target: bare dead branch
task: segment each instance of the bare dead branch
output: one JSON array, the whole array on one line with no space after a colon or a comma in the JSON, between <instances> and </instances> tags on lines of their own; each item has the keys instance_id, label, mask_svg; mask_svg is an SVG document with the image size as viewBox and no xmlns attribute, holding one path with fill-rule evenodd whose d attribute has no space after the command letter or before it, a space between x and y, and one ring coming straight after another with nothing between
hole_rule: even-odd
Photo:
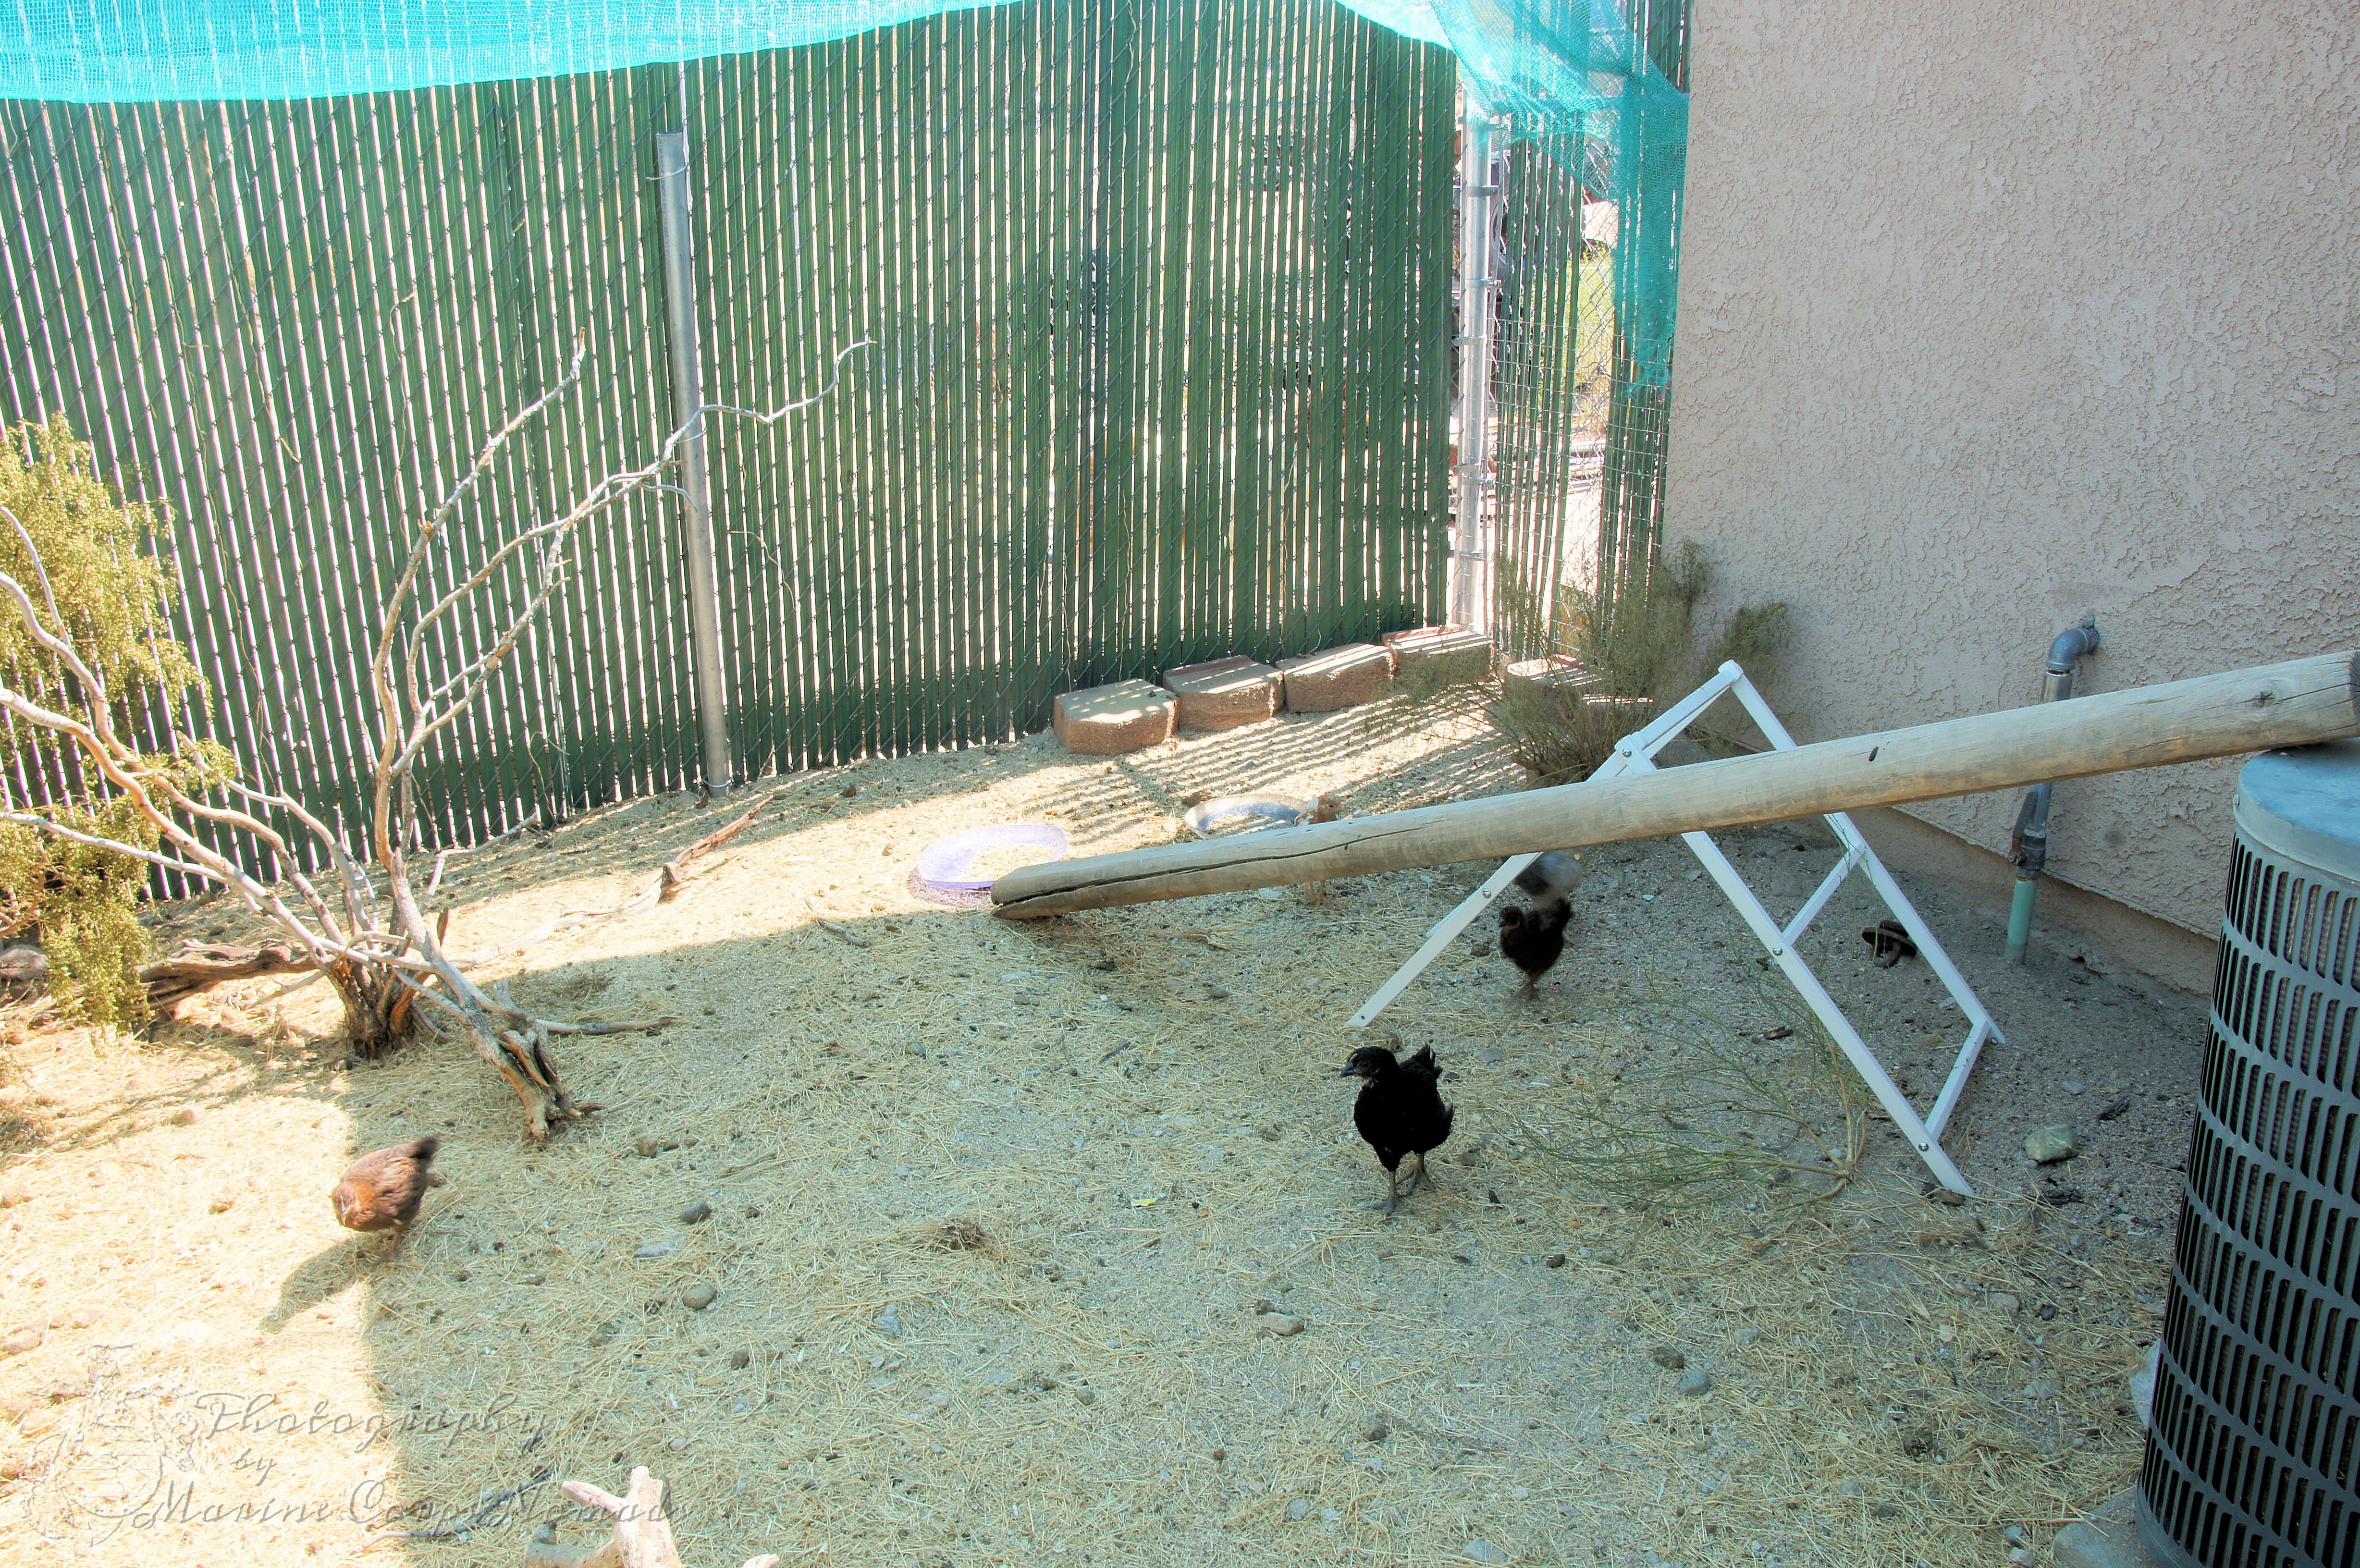
<instances>
[{"instance_id":1,"label":"bare dead branch","mask_svg":"<svg viewBox=\"0 0 2360 1568\"><path fill-rule=\"evenodd\" d=\"M631 1470L625 1496L618 1497L585 1482L562 1481L559 1486L574 1501L608 1515L615 1520L613 1536L598 1547L586 1551L558 1547L544 1530L527 1549L526 1568L683 1568L666 1510L666 1486L641 1465ZM748 1561L744 1568L778 1568L780 1557L769 1553Z\"/></svg>"},{"instance_id":2,"label":"bare dead branch","mask_svg":"<svg viewBox=\"0 0 2360 1568\"><path fill-rule=\"evenodd\" d=\"M59 611L51 583L38 549L30 534L12 510L0 505L0 517L5 517L26 548L28 558L32 561L42 589L44 600L51 620L62 627L66 619Z\"/></svg>"},{"instance_id":3,"label":"bare dead branch","mask_svg":"<svg viewBox=\"0 0 2360 1568\"><path fill-rule=\"evenodd\" d=\"M643 912L660 902L672 900L689 879L689 865L727 843L749 826L777 793L773 790L755 800L740 816L665 863L652 882L610 908L567 909L509 942L455 960L461 968L471 968L520 953L555 935Z\"/></svg>"},{"instance_id":4,"label":"bare dead branch","mask_svg":"<svg viewBox=\"0 0 2360 1568\"><path fill-rule=\"evenodd\" d=\"M423 752L466 713L516 657L572 574L572 542L585 524L645 491L668 489L666 474L709 412L773 423L829 396L862 341L836 353L822 389L766 411L714 404L696 409L648 462L601 477L554 516L504 525L475 561L457 563L448 587L425 589L458 551L450 524L511 441L580 382L589 350L583 341L554 384L502 424L417 526L379 612L367 675L377 720L361 739L371 792L364 842L355 845L290 796L230 780L224 794L197 799L179 770L158 768L117 732L106 685L78 654L37 547L18 518L7 517L30 555L41 598L4 572L0 586L35 642L78 687L66 713L0 681L0 712L53 736L85 765L94 795L129 806L158 847L71 829L35 812L0 811L0 818L226 887L285 937L255 948L194 947L149 966L150 994L172 1001L228 978L312 970L332 979L362 1053L392 1048L414 1025L464 1039L517 1093L533 1136L595 1107L574 1104L550 1059L552 1039L655 1029L676 1020L571 1023L531 1017L497 987L480 988L464 971L486 959L453 957L442 945L449 917L428 918L454 848L438 850L421 900L407 861L429 851L413 817L413 770ZM517 943L640 911L678 894L696 861L746 830L770 800L764 795L731 822L666 862L645 888L608 909L565 911ZM284 887L265 882L207 843L214 829L234 834L273 856ZM522 602L477 632L470 610L504 583L520 588ZM429 644L448 643L456 666L431 682L422 674ZM323 861L340 887L314 880Z\"/></svg>"},{"instance_id":5,"label":"bare dead branch","mask_svg":"<svg viewBox=\"0 0 2360 1568\"><path fill-rule=\"evenodd\" d=\"M0 822L30 827L56 837L88 846L133 856L163 869L205 880L226 883L230 880L206 866L177 859L145 847L74 830L40 816L18 811L0 811Z\"/></svg>"}]
</instances>

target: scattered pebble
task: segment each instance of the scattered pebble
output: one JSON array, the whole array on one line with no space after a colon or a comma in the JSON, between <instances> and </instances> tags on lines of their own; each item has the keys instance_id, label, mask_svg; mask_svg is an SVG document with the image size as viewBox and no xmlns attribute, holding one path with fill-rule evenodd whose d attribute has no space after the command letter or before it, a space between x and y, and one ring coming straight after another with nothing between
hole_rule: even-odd
<instances>
[{"instance_id":1,"label":"scattered pebble","mask_svg":"<svg viewBox=\"0 0 2360 1568\"><path fill-rule=\"evenodd\" d=\"M2022 1391L2024 1398L2035 1400L2045 1400L2059 1398L2061 1392L2061 1384L2057 1380L2052 1378L2037 1380L2027 1385Z\"/></svg>"},{"instance_id":2,"label":"scattered pebble","mask_svg":"<svg viewBox=\"0 0 2360 1568\"><path fill-rule=\"evenodd\" d=\"M1285 1508L1285 1517L1289 1522L1298 1522L1307 1518L1311 1510L1311 1506L1306 1498L1295 1497L1289 1500Z\"/></svg>"},{"instance_id":3,"label":"scattered pebble","mask_svg":"<svg viewBox=\"0 0 2360 1568\"><path fill-rule=\"evenodd\" d=\"M1264 1325L1270 1334L1279 1337L1289 1337L1301 1334L1306 1326L1304 1319L1282 1313L1273 1313L1268 1315Z\"/></svg>"},{"instance_id":4,"label":"scattered pebble","mask_svg":"<svg viewBox=\"0 0 2360 1568\"><path fill-rule=\"evenodd\" d=\"M1216 1463L1225 1461L1227 1457L1227 1451L1225 1447L1218 1446L1211 1450L1209 1457Z\"/></svg>"},{"instance_id":5,"label":"scattered pebble","mask_svg":"<svg viewBox=\"0 0 2360 1568\"><path fill-rule=\"evenodd\" d=\"M2026 1138L2025 1152L2027 1159L2038 1164L2049 1164L2070 1159L2080 1152L2080 1147L2070 1124L2050 1124L2038 1128Z\"/></svg>"},{"instance_id":6,"label":"scattered pebble","mask_svg":"<svg viewBox=\"0 0 2360 1568\"><path fill-rule=\"evenodd\" d=\"M635 1149L638 1155L643 1158L652 1158L660 1152L659 1143L653 1137L642 1136L636 1140Z\"/></svg>"},{"instance_id":7,"label":"scattered pebble","mask_svg":"<svg viewBox=\"0 0 2360 1568\"><path fill-rule=\"evenodd\" d=\"M2021 1310L2022 1303L2016 1295L2007 1292L1996 1292L1988 1297L1988 1304L1994 1311L2005 1315L2014 1315Z\"/></svg>"},{"instance_id":8,"label":"scattered pebble","mask_svg":"<svg viewBox=\"0 0 2360 1568\"><path fill-rule=\"evenodd\" d=\"M679 1238L667 1237L645 1243L634 1251L634 1258L642 1260L660 1258L667 1256L677 1248L680 1244Z\"/></svg>"},{"instance_id":9,"label":"scattered pebble","mask_svg":"<svg viewBox=\"0 0 2360 1568\"><path fill-rule=\"evenodd\" d=\"M2111 1121L2125 1114L2131 1109L2132 1102L2128 1096L2118 1096L2097 1113L2097 1120Z\"/></svg>"},{"instance_id":10,"label":"scattered pebble","mask_svg":"<svg viewBox=\"0 0 2360 1568\"><path fill-rule=\"evenodd\" d=\"M1544 1260L1545 1266L1550 1269L1560 1269L1566 1266L1568 1259L1567 1255L1561 1252L1548 1255Z\"/></svg>"},{"instance_id":11,"label":"scattered pebble","mask_svg":"<svg viewBox=\"0 0 2360 1568\"><path fill-rule=\"evenodd\" d=\"M717 1297L717 1290L710 1283L701 1283L689 1289L683 1297L683 1304L693 1311L702 1312L709 1307Z\"/></svg>"},{"instance_id":12,"label":"scattered pebble","mask_svg":"<svg viewBox=\"0 0 2360 1568\"><path fill-rule=\"evenodd\" d=\"M1710 1391L1711 1385L1710 1375L1704 1368L1698 1367L1686 1369L1679 1382L1679 1392L1685 1396L1699 1396Z\"/></svg>"},{"instance_id":13,"label":"scattered pebble","mask_svg":"<svg viewBox=\"0 0 2360 1568\"><path fill-rule=\"evenodd\" d=\"M1670 1370L1680 1370L1687 1366L1685 1355L1677 1349L1669 1345L1659 1345L1651 1352L1651 1357L1656 1366Z\"/></svg>"},{"instance_id":14,"label":"scattered pebble","mask_svg":"<svg viewBox=\"0 0 2360 1568\"><path fill-rule=\"evenodd\" d=\"M2019 1525L2009 1525L2003 1532L2003 1542L2011 1547L2020 1547L2028 1544L2025 1530Z\"/></svg>"},{"instance_id":15,"label":"scattered pebble","mask_svg":"<svg viewBox=\"0 0 2360 1568\"><path fill-rule=\"evenodd\" d=\"M30 1201L31 1194L22 1183L11 1183L0 1189L0 1209L11 1208Z\"/></svg>"},{"instance_id":16,"label":"scattered pebble","mask_svg":"<svg viewBox=\"0 0 2360 1568\"><path fill-rule=\"evenodd\" d=\"M173 1112L169 1119L172 1126L193 1126L200 1120L200 1112L195 1106L183 1106Z\"/></svg>"},{"instance_id":17,"label":"scattered pebble","mask_svg":"<svg viewBox=\"0 0 2360 1568\"><path fill-rule=\"evenodd\" d=\"M751 1354L748 1349L741 1347L732 1352L729 1360L729 1366L734 1369L744 1369L750 1364Z\"/></svg>"},{"instance_id":18,"label":"scattered pebble","mask_svg":"<svg viewBox=\"0 0 2360 1568\"><path fill-rule=\"evenodd\" d=\"M1864 1486L1858 1479L1845 1479L1841 1486L1840 1490L1842 1496L1858 1497L1864 1495Z\"/></svg>"},{"instance_id":19,"label":"scattered pebble","mask_svg":"<svg viewBox=\"0 0 2360 1568\"><path fill-rule=\"evenodd\" d=\"M881 1333L890 1336L900 1336L905 1332L903 1324L892 1309L887 1309L875 1319L875 1326Z\"/></svg>"},{"instance_id":20,"label":"scattered pebble","mask_svg":"<svg viewBox=\"0 0 2360 1568\"><path fill-rule=\"evenodd\" d=\"M2038 1562L2038 1553L2027 1546L2017 1546L2007 1553L2009 1562L2018 1568L2034 1568Z\"/></svg>"},{"instance_id":21,"label":"scattered pebble","mask_svg":"<svg viewBox=\"0 0 2360 1568\"><path fill-rule=\"evenodd\" d=\"M222 1194L213 1198L209 1205L210 1211L214 1214L225 1213L233 1207L235 1203L235 1196L231 1194Z\"/></svg>"},{"instance_id":22,"label":"scattered pebble","mask_svg":"<svg viewBox=\"0 0 2360 1568\"><path fill-rule=\"evenodd\" d=\"M1476 1539L1469 1541L1462 1551L1462 1554L1473 1562L1485 1564L1505 1564L1512 1561L1508 1553L1480 1539Z\"/></svg>"},{"instance_id":23,"label":"scattered pebble","mask_svg":"<svg viewBox=\"0 0 2360 1568\"><path fill-rule=\"evenodd\" d=\"M2086 1085L2080 1081L2068 1079L2062 1082L2061 1087L2068 1095L2079 1095L2084 1092Z\"/></svg>"},{"instance_id":24,"label":"scattered pebble","mask_svg":"<svg viewBox=\"0 0 2360 1568\"><path fill-rule=\"evenodd\" d=\"M1386 1423L1382 1421L1374 1421L1365 1430L1363 1434L1366 1441L1372 1443L1382 1443L1390 1436L1390 1430Z\"/></svg>"},{"instance_id":25,"label":"scattered pebble","mask_svg":"<svg viewBox=\"0 0 2360 1568\"><path fill-rule=\"evenodd\" d=\"M24 1354L39 1347L44 1341L45 1333L38 1325L29 1325L21 1328L0 1339L0 1356L15 1356Z\"/></svg>"},{"instance_id":26,"label":"scattered pebble","mask_svg":"<svg viewBox=\"0 0 2360 1568\"><path fill-rule=\"evenodd\" d=\"M713 1210L710 1202L700 1199L686 1205L679 1212L679 1222L684 1225L693 1225L701 1223L711 1216Z\"/></svg>"}]
</instances>

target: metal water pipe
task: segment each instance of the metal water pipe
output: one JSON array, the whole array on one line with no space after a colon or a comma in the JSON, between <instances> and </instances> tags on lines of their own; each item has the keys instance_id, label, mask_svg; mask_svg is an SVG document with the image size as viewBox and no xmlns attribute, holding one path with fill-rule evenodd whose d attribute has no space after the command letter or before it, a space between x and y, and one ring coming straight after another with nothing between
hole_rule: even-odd
<instances>
[{"instance_id":1,"label":"metal water pipe","mask_svg":"<svg viewBox=\"0 0 2360 1568\"><path fill-rule=\"evenodd\" d=\"M719 626L719 597L703 415L700 354L691 242L690 173L683 83L682 130L657 133L657 148L674 429L689 430L679 448L683 539L690 626L693 681L701 744L704 791L709 798L727 790L734 781L734 767L727 724L727 692Z\"/></svg>"},{"instance_id":2,"label":"metal water pipe","mask_svg":"<svg viewBox=\"0 0 2360 1568\"><path fill-rule=\"evenodd\" d=\"M2045 781L2034 786L2023 800L2011 838L2010 854L2018 868L2006 937L2005 957L2010 963L2024 964L2037 895L2037 886L2044 869L2048 847L2051 784ZM2093 614L2055 637L2047 659L2042 702L2060 702L2072 696L2077 660L2099 648L2100 639Z\"/></svg>"},{"instance_id":3,"label":"metal water pipe","mask_svg":"<svg viewBox=\"0 0 2360 1568\"><path fill-rule=\"evenodd\" d=\"M1479 572L1491 558L1486 491L1492 484L1489 446L1495 308L1499 286L1496 242L1505 181L1498 125L1462 75L1463 105L1459 174L1460 227L1459 292L1460 310L1457 463L1454 473L1457 493L1451 621L1464 627L1480 630L1489 618L1477 587Z\"/></svg>"}]
</instances>

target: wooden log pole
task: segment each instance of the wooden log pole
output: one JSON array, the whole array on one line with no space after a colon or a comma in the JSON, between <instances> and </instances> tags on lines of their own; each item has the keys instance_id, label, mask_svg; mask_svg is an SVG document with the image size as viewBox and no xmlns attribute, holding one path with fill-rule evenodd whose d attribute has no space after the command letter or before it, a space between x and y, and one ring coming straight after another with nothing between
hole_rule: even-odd
<instances>
[{"instance_id":1,"label":"wooden log pole","mask_svg":"<svg viewBox=\"0 0 2360 1568\"><path fill-rule=\"evenodd\" d=\"M996 880L990 890L997 916L1017 919L1439 865L1770 822L2360 735L2360 655L2345 651L2224 674L2090 696L1594 783L1574 784L1318 825L1262 831L1238 839L1163 846L1023 867Z\"/></svg>"}]
</instances>

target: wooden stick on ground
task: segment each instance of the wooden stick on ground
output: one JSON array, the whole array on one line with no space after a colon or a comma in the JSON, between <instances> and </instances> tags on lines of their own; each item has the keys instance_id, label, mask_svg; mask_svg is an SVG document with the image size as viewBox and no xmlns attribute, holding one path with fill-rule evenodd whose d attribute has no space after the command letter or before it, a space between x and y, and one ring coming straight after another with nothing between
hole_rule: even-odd
<instances>
[{"instance_id":1,"label":"wooden stick on ground","mask_svg":"<svg viewBox=\"0 0 2360 1568\"><path fill-rule=\"evenodd\" d=\"M519 953L554 935L642 912L660 902L672 901L689 880L689 865L731 841L748 827L777 793L774 789L755 800L741 815L664 863L650 884L612 908L565 910L509 943L457 960L460 967L470 967Z\"/></svg>"},{"instance_id":2,"label":"wooden stick on ground","mask_svg":"<svg viewBox=\"0 0 2360 1568\"><path fill-rule=\"evenodd\" d=\"M595 1549L566 1548L544 1538L546 1530L526 1547L525 1568L683 1568L664 1509L665 1487L644 1466L632 1469L625 1497L617 1497L586 1483L565 1481L560 1486L578 1503L605 1511L616 1519L614 1535ZM744 1568L776 1568L781 1560L774 1554L749 1559Z\"/></svg>"},{"instance_id":3,"label":"wooden stick on ground","mask_svg":"<svg viewBox=\"0 0 2360 1568\"><path fill-rule=\"evenodd\" d=\"M1755 824L2360 735L2360 658L2349 650L2253 670L2054 702L1641 775L1217 840L1029 866L1000 878L990 889L998 916L1018 919L1588 845Z\"/></svg>"}]
</instances>

